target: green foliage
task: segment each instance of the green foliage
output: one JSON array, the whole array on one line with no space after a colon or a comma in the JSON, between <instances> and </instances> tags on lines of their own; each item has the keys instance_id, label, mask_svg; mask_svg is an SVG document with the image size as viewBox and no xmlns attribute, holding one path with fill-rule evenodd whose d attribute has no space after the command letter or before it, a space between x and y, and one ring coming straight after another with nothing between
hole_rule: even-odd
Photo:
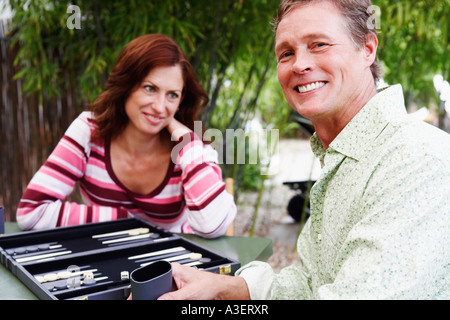
<instances>
[{"instance_id":1,"label":"green foliage","mask_svg":"<svg viewBox=\"0 0 450 320\"><path fill-rule=\"evenodd\" d=\"M19 52L15 60L21 69L16 76L24 81L23 89L28 94L38 93L39 97L63 94L68 86L77 88L79 100L74 104L79 108L93 101L100 92L117 55L128 42L141 35L151 33L164 33L175 39L183 49L196 70L200 81L209 92L210 102L202 115L203 126L222 130L243 128L246 122L257 114L266 125L279 126L279 116L287 113L290 109L285 102L278 85L274 82L276 69L273 48L274 37L270 23L278 5L278 0L239 1L233 0L202 1L194 0L171 1L165 0L150 1L144 0L120 1L103 0L81 1L40 0L25 1L9 1L14 14L12 21L12 44L19 44ZM81 16L80 29L68 28L68 21L73 18L73 12L67 9L70 4L78 6ZM244 165L224 164L224 175L236 177ZM267 90L266 82L267 78L274 87Z\"/></svg>"},{"instance_id":2,"label":"green foliage","mask_svg":"<svg viewBox=\"0 0 450 320\"><path fill-rule=\"evenodd\" d=\"M290 108L286 103L277 82L276 71L276 60L273 53L274 37L270 23L277 9L280 0L219 0L215 1L185 0L132 0L128 1L104 0L63 1L59 0L10 0L13 13L11 36L14 44L20 45L15 62L21 68L16 77L24 80L23 90L27 93L38 93L40 98L64 93L69 86L77 88L79 100L75 105L79 108L95 99L101 90L114 61L120 51L130 40L147 33L164 33L174 38L185 51L197 72L199 79L210 94L210 102L202 115L203 126L222 130L242 128L249 119L259 118L265 127L280 129L280 137L289 133L293 126L287 123ZM380 6L379 58L382 62L388 83L402 83L408 103L414 102L427 105L438 100L432 82L433 75L440 72L446 80L450 78L450 72L448 64L450 0L435 1L431 0L373 0L374 5ZM67 10L70 4L78 6L81 12L81 29L68 29L67 22L73 13ZM236 178L238 187L243 175L243 166L236 164L223 164L224 175ZM258 180L250 177L247 186Z\"/></svg>"},{"instance_id":3,"label":"green foliage","mask_svg":"<svg viewBox=\"0 0 450 320\"><path fill-rule=\"evenodd\" d=\"M438 105L438 98L434 89L432 79L435 74L441 74L446 79L450 79L450 70L448 60L450 49L449 35L450 27L449 19L450 13L450 0L442 0L438 1L432 0L405 0L401 1L375 0L374 4L381 8L379 41L379 58L382 62L386 76L385 80L389 83L401 83L404 89L407 105L416 104L428 105L433 102Z\"/></svg>"},{"instance_id":4,"label":"green foliage","mask_svg":"<svg viewBox=\"0 0 450 320\"><path fill-rule=\"evenodd\" d=\"M69 3L65 1L33 0L35 1L9 1L14 12L13 21L14 32L13 43L20 43L20 51L16 59L22 69L16 76L25 79L25 91L30 93L46 91L50 95L63 91L64 83L70 82L79 86L81 95L90 103L99 93L114 61L120 51L130 40L147 33L163 33L172 37L180 44L195 67L202 82L212 98L206 119L211 117L216 106L216 102L226 77L240 80L252 68L259 71L265 65L267 55L273 52L267 40L273 37L269 23L279 1L236 1L230 0L208 1L189 0L181 1L148 1L144 0L122 1L99 0L89 1L74 1L81 11L81 29L69 29L66 23L73 13L67 10ZM233 86L238 93L240 84L236 82ZM233 76L231 70L239 71L239 75ZM261 76L254 72L253 78ZM58 55L58 61L52 58Z\"/></svg>"}]
</instances>

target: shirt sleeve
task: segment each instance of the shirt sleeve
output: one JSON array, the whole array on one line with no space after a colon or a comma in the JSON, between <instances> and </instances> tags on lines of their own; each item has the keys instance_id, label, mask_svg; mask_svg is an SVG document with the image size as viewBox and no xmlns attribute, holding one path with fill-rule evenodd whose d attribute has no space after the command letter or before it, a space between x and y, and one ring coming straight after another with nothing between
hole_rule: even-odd
<instances>
[{"instance_id":1,"label":"shirt sleeve","mask_svg":"<svg viewBox=\"0 0 450 320\"><path fill-rule=\"evenodd\" d=\"M268 263L259 261L254 261L241 268L236 272L236 276L242 277L246 281L249 291L251 300L291 300L295 299L300 300L307 299L311 299L311 293L308 287L307 278L299 266L293 265L283 268L277 275Z\"/></svg>"},{"instance_id":2,"label":"shirt sleeve","mask_svg":"<svg viewBox=\"0 0 450 320\"><path fill-rule=\"evenodd\" d=\"M88 155L90 151L89 146L91 134L87 112L83 112L69 127L46 161L35 174L28 185L19 203L16 217L19 227L24 230L53 228L59 226L75 225L103 220L114 220L128 215L126 210L114 208L101 208L97 206L90 206L64 201L73 191L77 182L84 174Z\"/></svg>"},{"instance_id":3,"label":"shirt sleeve","mask_svg":"<svg viewBox=\"0 0 450 320\"><path fill-rule=\"evenodd\" d=\"M183 136L173 150L175 154L176 162L182 168L182 180L186 205L188 209L188 215L187 217L189 225L195 233L203 237L212 238L223 235L228 227L234 219L236 214L236 207L232 195L225 190L225 184L222 178L221 170L218 164L217 153L211 146L204 144L196 134L192 132Z\"/></svg>"},{"instance_id":4,"label":"shirt sleeve","mask_svg":"<svg viewBox=\"0 0 450 320\"><path fill-rule=\"evenodd\" d=\"M307 300L313 298L311 283L310 263L312 258L310 248L307 243L309 238L309 233L310 221L308 219L297 242L297 248L299 263L288 266L282 269L279 273L275 273L269 263L258 261L253 261L238 270L235 275L244 278L247 284L249 291L251 300Z\"/></svg>"}]
</instances>

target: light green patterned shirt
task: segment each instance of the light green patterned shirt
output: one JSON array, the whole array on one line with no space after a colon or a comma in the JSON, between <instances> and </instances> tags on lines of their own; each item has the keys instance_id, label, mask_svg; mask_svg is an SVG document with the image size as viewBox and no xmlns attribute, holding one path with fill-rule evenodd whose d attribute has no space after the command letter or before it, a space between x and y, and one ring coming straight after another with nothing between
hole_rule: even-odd
<instances>
[{"instance_id":1,"label":"light green patterned shirt","mask_svg":"<svg viewBox=\"0 0 450 320\"><path fill-rule=\"evenodd\" d=\"M421 121L412 120L405 110L401 86L397 85L379 92L347 125L325 151L316 134L311 139L312 150L321 160L322 169L320 178L311 189L311 215L298 240L297 248L301 266L291 265L276 275L267 263L255 261L241 268L236 274L246 279L252 299L450 299L450 135Z\"/></svg>"}]
</instances>

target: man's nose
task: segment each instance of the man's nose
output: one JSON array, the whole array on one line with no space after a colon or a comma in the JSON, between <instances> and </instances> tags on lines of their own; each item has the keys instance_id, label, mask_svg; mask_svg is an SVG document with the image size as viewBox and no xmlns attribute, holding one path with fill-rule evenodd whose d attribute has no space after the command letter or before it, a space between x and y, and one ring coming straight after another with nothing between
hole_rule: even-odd
<instances>
[{"instance_id":1,"label":"man's nose","mask_svg":"<svg viewBox=\"0 0 450 320\"><path fill-rule=\"evenodd\" d=\"M305 50L297 50L295 54L295 60L293 65L292 66L292 71L299 74L304 74L304 73L312 71L314 67L313 56Z\"/></svg>"}]
</instances>

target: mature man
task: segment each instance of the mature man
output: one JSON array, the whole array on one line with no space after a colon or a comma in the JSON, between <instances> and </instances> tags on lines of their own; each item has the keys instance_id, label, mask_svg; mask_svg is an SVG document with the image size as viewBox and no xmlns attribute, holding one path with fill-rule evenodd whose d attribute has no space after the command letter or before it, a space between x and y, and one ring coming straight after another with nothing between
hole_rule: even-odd
<instances>
[{"instance_id":1,"label":"mature man","mask_svg":"<svg viewBox=\"0 0 450 320\"><path fill-rule=\"evenodd\" d=\"M174 264L174 278L179 290L163 295L162 299L358 299L450 299L450 222L450 135L422 122L415 122L406 115L401 87L395 86L377 92L375 81L379 76L376 60L377 42L376 31L369 29L370 0L325 0L301 1L288 0L281 3L277 17L275 50L278 61L278 77L286 99L295 110L312 121L316 131L311 141L313 152L321 159L322 173L311 192L311 215L298 240L299 266L289 266L276 275L267 263L253 262L239 269L235 277L218 275L187 268Z\"/></svg>"}]
</instances>

